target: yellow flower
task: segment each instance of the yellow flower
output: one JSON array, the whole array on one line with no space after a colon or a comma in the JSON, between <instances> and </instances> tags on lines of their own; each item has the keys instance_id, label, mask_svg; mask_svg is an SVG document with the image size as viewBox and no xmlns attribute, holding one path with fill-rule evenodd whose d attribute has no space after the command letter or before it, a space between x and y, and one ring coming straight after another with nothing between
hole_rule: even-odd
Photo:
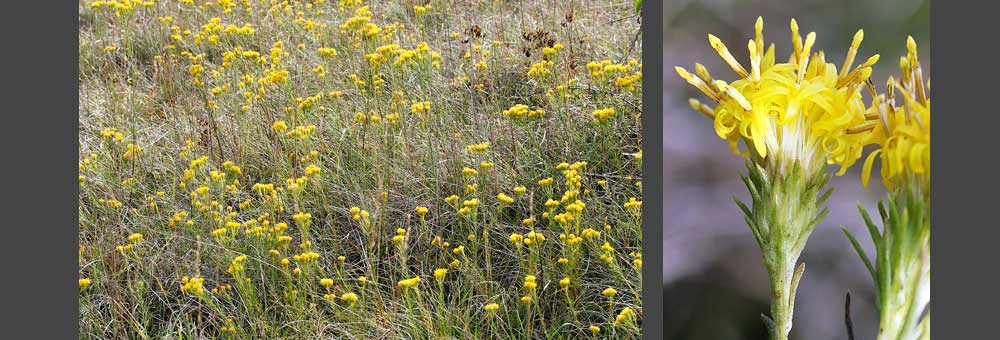
<instances>
[{"instance_id":1,"label":"yellow flower","mask_svg":"<svg viewBox=\"0 0 1000 340\"><path fill-rule=\"evenodd\" d=\"M414 278L406 279L402 280L398 282L398 286L404 288L409 288L417 286L421 281L422 280L418 277L412 277Z\"/></svg>"},{"instance_id":2,"label":"yellow flower","mask_svg":"<svg viewBox=\"0 0 1000 340\"><path fill-rule=\"evenodd\" d=\"M514 200L513 198L503 193L498 193L497 198L500 203L507 204L511 204L515 201Z\"/></svg>"},{"instance_id":3,"label":"yellow flower","mask_svg":"<svg viewBox=\"0 0 1000 340\"><path fill-rule=\"evenodd\" d=\"M634 197L630 197L629 201L628 201L622 205L626 208L635 209L641 208L642 204L642 201L636 200L636 198Z\"/></svg>"},{"instance_id":4,"label":"yellow flower","mask_svg":"<svg viewBox=\"0 0 1000 340\"><path fill-rule=\"evenodd\" d=\"M529 296L522 296L520 299L521 302L525 304L529 304L532 302L532 298Z\"/></svg>"},{"instance_id":5,"label":"yellow flower","mask_svg":"<svg viewBox=\"0 0 1000 340\"><path fill-rule=\"evenodd\" d=\"M87 278L83 278L79 279L79 288L80 290L87 289L91 284L91 279Z\"/></svg>"},{"instance_id":6,"label":"yellow flower","mask_svg":"<svg viewBox=\"0 0 1000 340\"><path fill-rule=\"evenodd\" d=\"M631 320L634 315L634 311L629 307L625 307L616 317L614 323L615 326L619 326L625 322Z\"/></svg>"},{"instance_id":7,"label":"yellow flower","mask_svg":"<svg viewBox=\"0 0 1000 340\"><path fill-rule=\"evenodd\" d=\"M522 220L522 223L527 226L532 226L536 221L537 220L533 217L529 217Z\"/></svg>"},{"instance_id":8,"label":"yellow flower","mask_svg":"<svg viewBox=\"0 0 1000 340\"><path fill-rule=\"evenodd\" d=\"M602 295L609 298L613 298L617 293L617 290L613 288L610 287L602 291Z\"/></svg>"},{"instance_id":9,"label":"yellow flower","mask_svg":"<svg viewBox=\"0 0 1000 340\"><path fill-rule=\"evenodd\" d=\"M130 143L126 146L127 150L123 155L124 158L128 159L132 159L138 156L138 154L142 152L143 150L140 146Z\"/></svg>"},{"instance_id":10,"label":"yellow flower","mask_svg":"<svg viewBox=\"0 0 1000 340\"><path fill-rule=\"evenodd\" d=\"M498 310L499 309L499 305L495 303L491 303L486 305L485 304L484 309L488 312L494 312Z\"/></svg>"},{"instance_id":11,"label":"yellow flower","mask_svg":"<svg viewBox=\"0 0 1000 340\"><path fill-rule=\"evenodd\" d=\"M128 238L129 241L133 242L137 242L142 240L143 236L141 233L132 233Z\"/></svg>"},{"instance_id":12,"label":"yellow flower","mask_svg":"<svg viewBox=\"0 0 1000 340\"><path fill-rule=\"evenodd\" d=\"M717 37L709 35L710 44L730 67L742 78L730 83L720 80L713 80L705 68L697 63L695 75L680 67L675 67L678 74L718 104L714 109L691 98L690 105L713 120L716 134L730 142L730 147L735 153L751 157L759 164L766 162L774 167L792 166L788 161L798 161L807 170L830 163L841 165L839 176L860 157L867 135L848 130L866 122L866 111L860 92L872 72L871 67L878 59L878 54L851 70L864 31L857 31L839 74L835 65L826 62L824 52L811 52L816 38L815 33L810 33L802 40L795 20L790 21L794 51L788 63L776 63L773 44L765 53L763 37L763 19L757 18L756 37L748 42L751 69L744 68ZM745 142L752 153L746 154L739 151L739 141Z\"/></svg>"},{"instance_id":13,"label":"yellow flower","mask_svg":"<svg viewBox=\"0 0 1000 340\"><path fill-rule=\"evenodd\" d=\"M536 231L532 231L525 235L524 244L529 245L539 244L543 241L545 240L545 236L543 234L535 232Z\"/></svg>"},{"instance_id":14,"label":"yellow flower","mask_svg":"<svg viewBox=\"0 0 1000 340\"><path fill-rule=\"evenodd\" d=\"M325 287L329 287L333 285L333 280L328 278L324 278L320 280L320 285Z\"/></svg>"},{"instance_id":15,"label":"yellow flower","mask_svg":"<svg viewBox=\"0 0 1000 340\"><path fill-rule=\"evenodd\" d=\"M446 268L437 268L434 272L434 276L437 280L442 281L445 277L446 273L447 275L448 269Z\"/></svg>"},{"instance_id":16,"label":"yellow flower","mask_svg":"<svg viewBox=\"0 0 1000 340\"><path fill-rule=\"evenodd\" d=\"M570 278L566 277L559 281L559 285L564 288L568 287L569 286L571 282Z\"/></svg>"},{"instance_id":17,"label":"yellow flower","mask_svg":"<svg viewBox=\"0 0 1000 340\"><path fill-rule=\"evenodd\" d=\"M204 279L199 277L191 277L183 276L181 283L181 291L190 294L197 296L203 295L204 291L203 285Z\"/></svg>"},{"instance_id":18,"label":"yellow flower","mask_svg":"<svg viewBox=\"0 0 1000 340\"><path fill-rule=\"evenodd\" d=\"M598 120L602 121L607 120L611 118L615 115L615 111L614 108L606 108L604 109L599 109L592 112L593 117Z\"/></svg>"},{"instance_id":19,"label":"yellow flower","mask_svg":"<svg viewBox=\"0 0 1000 340\"><path fill-rule=\"evenodd\" d=\"M349 292L350 293L346 293L341 296L341 300L345 301L352 304L358 301L358 297L355 293Z\"/></svg>"},{"instance_id":20,"label":"yellow flower","mask_svg":"<svg viewBox=\"0 0 1000 340\"><path fill-rule=\"evenodd\" d=\"M420 206L415 208L415 210L417 213L421 218L421 219L425 218L426 215L428 211L428 208L426 207Z\"/></svg>"},{"instance_id":21,"label":"yellow flower","mask_svg":"<svg viewBox=\"0 0 1000 340\"><path fill-rule=\"evenodd\" d=\"M912 37L908 37L907 42L908 55L900 58L901 79L890 78L888 82L889 91L884 95L879 97L879 105L873 105L872 109L877 117L877 123L868 123L856 129L874 128L875 134L874 141L880 147L868 155L864 163L862 174L862 182L866 187L869 181L871 169L875 158L879 157L881 161L881 174L884 184L891 189L895 187L901 182L911 182L923 188L925 196L929 188L930 172L930 99L929 88L922 77L922 70L917 55L917 46ZM902 95L903 106L895 107L897 93Z\"/></svg>"},{"instance_id":22,"label":"yellow flower","mask_svg":"<svg viewBox=\"0 0 1000 340\"><path fill-rule=\"evenodd\" d=\"M277 132L282 132L288 129L288 128L287 124L283 121L276 121L276 122L272 124L271 129Z\"/></svg>"}]
</instances>

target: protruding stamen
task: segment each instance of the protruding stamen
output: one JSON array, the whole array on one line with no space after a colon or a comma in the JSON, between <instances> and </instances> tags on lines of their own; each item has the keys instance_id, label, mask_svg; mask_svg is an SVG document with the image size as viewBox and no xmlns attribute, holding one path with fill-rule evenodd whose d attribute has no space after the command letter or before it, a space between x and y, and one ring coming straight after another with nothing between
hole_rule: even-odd
<instances>
[{"instance_id":1,"label":"protruding stamen","mask_svg":"<svg viewBox=\"0 0 1000 340\"><path fill-rule=\"evenodd\" d=\"M926 95L922 77L922 70L918 60L917 46L915 40L909 35L907 41L908 57L910 60L910 67L913 72L913 78L916 88L914 89L917 97L917 101L922 104L926 104Z\"/></svg>"},{"instance_id":2,"label":"protruding stamen","mask_svg":"<svg viewBox=\"0 0 1000 340\"><path fill-rule=\"evenodd\" d=\"M863 81L871 75L872 71L871 67L879 60L879 55L877 54L871 57L852 71L844 78L839 80L836 86L839 88L850 85L857 84L861 81Z\"/></svg>"},{"instance_id":3,"label":"protruding stamen","mask_svg":"<svg viewBox=\"0 0 1000 340\"><path fill-rule=\"evenodd\" d=\"M793 45L794 51L793 57L796 58L795 62L798 62L798 58L801 54L802 48L802 42L801 37L799 33L799 28L796 20L792 17L790 25Z\"/></svg>"},{"instance_id":4,"label":"protruding stamen","mask_svg":"<svg viewBox=\"0 0 1000 340\"><path fill-rule=\"evenodd\" d=\"M711 45L734 71L743 78L747 78L749 75L747 71L742 66L733 56L719 38L709 33L708 37Z\"/></svg>"},{"instance_id":5,"label":"protruding stamen","mask_svg":"<svg viewBox=\"0 0 1000 340\"><path fill-rule=\"evenodd\" d=\"M715 84L720 90L724 91L732 97L743 109L747 111L751 111L752 107L748 100L736 89L725 82L720 80L716 80Z\"/></svg>"},{"instance_id":6,"label":"protruding stamen","mask_svg":"<svg viewBox=\"0 0 1000 340\"><path fill-rule=\"evenodd\" d=\"M876 122L869 122L859 126L846 129L846 133L849 134L856 134L869 131L874 130L877 124Z\"/></svg>"},{"instance_id":7,"label":"protruding stamen","mask_svg":"<svg viewBox=\"0 0 1000 340\"><path fill-rule=\"evenodd\" d=\"M751 70L751 80L755 82L760 80L760 76L761 72L760 67L761 59L762 55L758 53L759 49L755 41L750 39L748 42L748 49L750 54Z\"/></svg>"},{"instance_id":8,"label":"protruding stamen","mask_svg":"<svg viewBox=\"0 0 1000 340\"><path fill-rule=\"evenodd\" d=\"M699 63L695 63L695 72L701 79L707 83L711 84L713 81L711 77L709 72L705 66Z\"/></svg>"},{"instance_id":9,"label":"protruding stamen","mask_svg":"<svg viewBox=\"0 0 1000 340\"><path fill-rule=\"evenodd\" d=\"M909 84L910 80L911 72L909 60L905 57L900 57L899 66L900 64L901 78L901 82L905 84Z\"/></svg>"},{"instance_id":10,"label":"protruding stamen","mask_svg":"<svg viewBox=\"0 0 1000 340\"><path fill-rule=\"evenodd\" d=\"M712 99L717 102L721 100L721 94L714 89L713 89L700 78L695 76L682 67L675 67L675 69L678 74L690 84L694 86L700 90Z\"/></svg>"},{"instance_id":11,"label":"protruding stamen","mask_svg":"<svg viewBox=\"0 0 1000 340\"><path fill-rule=\"evenodd\" d=\"M798 68L797 79L800 83L804 78L806 69L808 65L809 61L809 57L812 47L815 42L816 36L815 32L810 32L807 36L805 42L799 55L797 59L798 61Z\"/></svg>"},{"instance_id":12,"label":"protruding stamen","mask_svg":"<svg viewBox=\"0 0 1000 340\"><path fill-rule=\"evenodd\" d=\"M858 30L854 36L853 40L846 57L839 76L840 79L844 79L847 75L853 63L859 48L860 44L863 40L864 34L863 30Z\"/></svg>"},{"instance_id":13,"label":"protruding stamen","mask_svg":"<svg viewBox=\"0 0 1000 340\"><path fill-rule=\"evenodd\" d=\"M700 112L707 117L714 120L715 114L713 110L707 106L699 102L697 99L691 98L689 101L689 105L694 109Z\"/></svg>"},{"instance_id":14,"label":"protruding stamen","mask_svg":"<svg viewBox=\"0 0 1000 340\"><path fill-rule=\"evenodd\" d=\"M757 54L762 55L764 54L763 29L763 19L759 15L755 23L755 42L757 46Z\"/></svg>"}]
</instances>

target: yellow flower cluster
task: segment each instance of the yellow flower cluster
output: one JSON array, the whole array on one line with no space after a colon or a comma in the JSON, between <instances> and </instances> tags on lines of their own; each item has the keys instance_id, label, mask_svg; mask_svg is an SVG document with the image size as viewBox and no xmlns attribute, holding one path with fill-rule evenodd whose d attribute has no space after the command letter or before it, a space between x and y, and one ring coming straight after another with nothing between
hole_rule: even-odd
<instances>
[{"instance_id":1,"label":"yellow flower cluster","mask_svg":"<svg viewBox=\"0 0 1000 340\"><path fill-rule=\"evenodd\" d=\"M603 108L605 109L600 109L592 111L592 116L599 121L605 121L615 116L615 108Z\"/></svg>"},{"instance_id":2,"label":"yellow flower cluster","mask_svg":"<svg viewBox=\"0 0 1000 340\"><path fill-rule=\"evenodd\" d=\"M739 155L738 142L744 141L756 157L767 160L775 164L785 161L801 161L806 168L827 162L841 165L840 175L860 157L868 135L854 133L849 129L864 123L866 111L860 92L871 73L871 66L879 59L876 54L856 67L852 66L863 36L863 31L857 31L840 71L833 63L827 63L823 51L812 52L816 37L815 33L809 33L803 41L795 19L790 22L794 50L788 62L776 63L773 43L766 51L763 39L763 20L759 17L755 26L757 35L747 43L751 64L749 71L736 60L723 43L713 35L709 35L710 44L730 67L742 78L730 83L712 78L704 67L697 63L695 75L680 67L675 68L678 74L718 104L714 109L692 99L690 105L713 120L716 132L722 138L728 140L733 151Z\"/></svg>"},{"instance_id":3,"label":"yellow flower cluster","mask_svg":"<svg viewBox=\"0 0 1000 340\"><path fill-rule=\"evenodd\" d=\"M611 187L610 176L632 179L639 169L624 150L637 150L638 121L620 121L600 127L619 145L598 149L586 135L594 131L589 109L608 108L605 120L632 113L642 79L639 62L599 62L601 78L588 78L567 51L576 56L606 52L602 42L581 34L586 46L559 30L532 32L525 42L507 38L518 29L477 3L465 4L485 11L457 11L450 5L355 0L277 1L225 0L168 2L96 1L86 12L92 26L81 27L81 56L97 67L81 68L81 82L94 89L81 104L97 112L150 112L130 120L101 115L88 116L80 163L81 239L91 250L81 251L80 306L109 295L97 278L123 272L130 289L147 289L175 271L195 276L181 278L180 291L157 297L166 315L154 315L148 326L172 333L179 327L205 327L223 338L312 337L299 329L277 330L268 326L307 319L341 325L345 334L364 334L364 328L408 313L390 328L399 336L461 337L462 324L489 338L501 329L529 326L525 338L551 337L554 331L534 327L551 319L585 332L589 327L611 327L611 318L597 324L570 319L573 314L589 315L608 281L621 291L612 309L641 306L637 271L610 263L639 260L625 249L639 247L637 219L617 208L622 198L639 195L636 186ZM108 82L132 73L122 61L148 56L153 72L146 81L111 86ZM182 317L193 296L202 302L200 325ZM88 314L82 325L105 324L116 317L112 311ZM113 296L113 302L141 307L142 300L130 294ZM103 260L110 239L115 261L84 267L86 263ZM86 330L103 338L121 338L114 330ZM587 162L559 163L551 157L585 160L598 164L586 170ZM636 56L610 47L608 55ZM590 187L590 178L609 178L598 186ZM392 316L377 309L383 303L392 307ZM597 249L611 243L622 251ZM610 95L587 96L595 88ZM467 28L462 22L490 23ZM120 85L129 91L108 92Z\"/></svg>"},{"instance_id":4,"label":"yellow flower cluster","mask_svg":"<svg viewBox=\"0 0 1000 340\"><path fill-rule=\"evenodd\" d=\"M183 276L181 282L181 291L199 297L205 293L203 285L204 281L204 278L198 277L191 277Z\"/></svg>"},{"instance_id":5,"label":"yellow flower cluster","mask_svg":"<svg viewBox=\"0 0 1000 340\"><path fill-rule=\"evenodd\" d=\"M900 58L901 79L889 78L886 94L878 97L878 103L871 108L879 121L863 125L857 129L874 128L874 143L878 144L878 149L869 154L865 161L862 174L862 183L867 186L873 162L876 157L881 158L881 174L884 184L889 188L894 188L901 182L909 181L923 187L924 191L929 188L930 168L930 104L929 81L925 83L917 53L917 46L912 37L908 37L907 42L908 55ZM902 105L897 107L897 93L902 96Z\"/></svg>"},{"instance_id":6,"label":"yellow flower cluster","mask_svg":"<svg viewBox=\"0 0 1000 340\"><path fill-rule=\"evenodd\" d=\"M417 286L421 281L422 280L418 277L415 277L407 279L401 280L398 282L398 286L404 288L413 288Z\"/></svg>"},{"instance_id":7,"label":"yellow flower cluster","mask_svg":"<svg viewBox=\"0 0 1000 340\"><path fill-rule=\"evenodd\" d=\"M528 106L523 104L517 104L506 110L502 112L503 116L508 117L530 117L528 118L542 117L545 115L545 111L541 108L533 110L530 110Z\"/></svg>"}]
</instances>

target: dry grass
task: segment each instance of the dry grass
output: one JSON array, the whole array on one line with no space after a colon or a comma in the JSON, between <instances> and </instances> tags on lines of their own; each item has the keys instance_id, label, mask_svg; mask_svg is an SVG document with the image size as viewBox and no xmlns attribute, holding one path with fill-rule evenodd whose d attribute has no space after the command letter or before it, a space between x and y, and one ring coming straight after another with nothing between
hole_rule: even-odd
<instances>
[{"instance_id":1,"label":"dry grass","mask_svg":"<svg viewBox=\"0 0 1000 340\"><path fill-rule=\"evenodd\" d=\"M639 338L641 256L640 203L626 203L641 196L639 24L630 1L430 2L430 7L417 14L424 2L285 1L205 2L161 1L128 8L80 3L80 277L81 337L94 339L203 338L270 339L345 338L459 338L464 339ZM536 115L502 114L520 103ZM598 120L593 112L613 107L614 115ZM378 33L370 26L344 26L348 21L376 24ZM601 294L610 287L618 292L611 298ZM433 274L441 267L449 270L440 279ZM423 218L416 207L428 208Z\"/></svg>"}]
</instances>

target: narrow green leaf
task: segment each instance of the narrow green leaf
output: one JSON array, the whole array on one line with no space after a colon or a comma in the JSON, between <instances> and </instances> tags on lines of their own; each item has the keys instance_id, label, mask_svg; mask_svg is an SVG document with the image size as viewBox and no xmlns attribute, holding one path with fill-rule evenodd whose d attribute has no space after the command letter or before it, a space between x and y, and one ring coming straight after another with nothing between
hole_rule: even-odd
<instances>
[{"instance_id":1,"label":"narrow green leaf","mask_svg":"<svg viewBox=\"0 0 1000 340\"><path fill-rule=\"evenodd\" d=\"M859 256L868 270L873 280L877 280L878 278L876 274L875 269L871 263L866 253L860 245L856 239L847 229L842 226L841 228L844 233Z\"/></svg>"}]
</instances>

